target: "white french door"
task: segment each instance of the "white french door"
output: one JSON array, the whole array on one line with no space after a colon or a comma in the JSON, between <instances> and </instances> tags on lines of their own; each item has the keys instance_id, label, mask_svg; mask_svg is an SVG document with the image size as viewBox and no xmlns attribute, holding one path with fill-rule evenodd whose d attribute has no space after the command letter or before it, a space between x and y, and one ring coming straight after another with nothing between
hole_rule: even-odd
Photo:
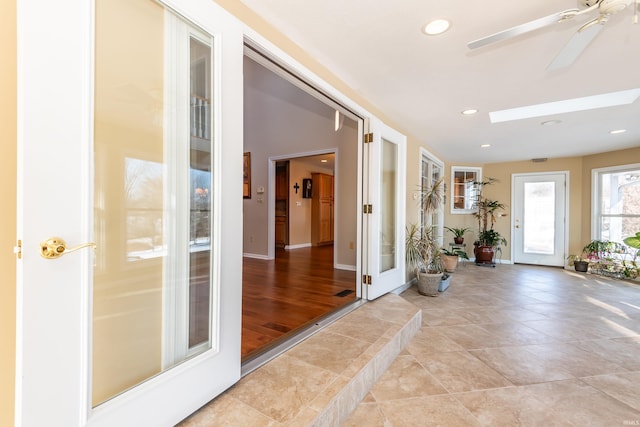
<instances>
[{"instance_id":1,"label":"white french door","mask_svg":"<svg viewBox=\"0 0 640 427\"><path fill-rule=\"evenodd\" d=\"M513 214L513 258L515 263L521 263L554 266L563 266L565 257L566 227L566 213L567 199L566 188L567 175L564 171L554 173L526 174L518 174L513 176L512 186Z\"/></svg>"},{"instance_id":2,"label":"white french door","mask_svg":"<svg viewBox=\"0 0 640 427\"><path fill-rule=\"evenodd\" d=\"M19 236L23 242L22 258L18 263L17 425L30 426L54 425L77 426L173 425L236 382L240 376L242 237L242 81L243 31L236 20L209 0L155 2L151 0L69 0L62 2L18 0Z\"/></svg>"},{"instance_id":3,"label":"white french door","mask_svg":"<svg viewBox=\"0 0 640 427\"><path fill-rule=\"evenodd\" d=\"M364 194L365 204L371 206L370 214L365 212L363 223L367 240L365 244L366 271L371 280L370 284L364 285L367 299L372 300L389 292L403 284L405 280L405 251L404 242L405 230L404 225L405 221L406 175L404 167L406 163L406 137L376 119L370 119L370 131L373 135L372 142L365 144L365 170L369 170L365 180L366 185Z\"/></svg>"}]
</instances>

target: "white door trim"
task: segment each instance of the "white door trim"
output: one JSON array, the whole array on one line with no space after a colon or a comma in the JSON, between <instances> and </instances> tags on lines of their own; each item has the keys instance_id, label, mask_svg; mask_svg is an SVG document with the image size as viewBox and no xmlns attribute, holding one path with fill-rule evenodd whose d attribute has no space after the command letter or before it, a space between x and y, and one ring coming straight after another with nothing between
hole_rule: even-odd
<instances>
[{"instance_id":1,"label":"white door trim","mask_svg":"<svg viewBox=\"0 0 640 427\"><path fill-rule=\"evenodd\" d=\"M215 54L224 52L226 61L214 61L219 76L225 75L224 92L219 83L215 93L222 93L225 111L215 139L219 144L220 159L215 179L219 202L214 207L214 214L218 219L215 232L225 250L225 264L215 259L219 283L227 284L212 297L220 308L214 326L222 331L212 350L186 361L95 408L91 409L91 293L93 254L90 248L55 260L44 260L38 253L39 242L50 236L61 236L72 246L91 241L93 234L93 179L85 179L93 174L94 7L92 1L72 0L62 4L36 0L18 0L18 224L17 233L24 242L23 258L17 265L16 425L114 426L135 423L149 425L175 424L236 382L240 376L241 238L241 229L242 147L232 142L242 140L242 82L241 74L243 35L237 20L215 3L205 0L184 1L168 0L164 2L190 11L205 28L210 28L216 44ZM212 369L211 361L223 364L227 369ZM58 198L53 203L44 199L43 194ZM222 173L225 178L225 186L220 186Z\"/></svg>"},{"instance_id":2,"label":"white door trim","mask_svg":"<svg viewBox=\"0 0 640 427\"><path fill-rule=\"evenodd\" d=\"M511 202L510 217L511 215L510 225L511 229L510 234L510 257L511 263L514 263L515 257L515 245L513 244L514 240L515 226L515 182L516 177L531 176L558 175L564 175L565 179L565 184L564 199L565 209L564 213L565 217L564 230L564 250L563 259L566 259L569 245L570 212L570 199L569 195L570 181L570 172L566 170L564 171L532 172L533 173L518 173L512 174L511 183Z\"/></svg>"}]
</instances>

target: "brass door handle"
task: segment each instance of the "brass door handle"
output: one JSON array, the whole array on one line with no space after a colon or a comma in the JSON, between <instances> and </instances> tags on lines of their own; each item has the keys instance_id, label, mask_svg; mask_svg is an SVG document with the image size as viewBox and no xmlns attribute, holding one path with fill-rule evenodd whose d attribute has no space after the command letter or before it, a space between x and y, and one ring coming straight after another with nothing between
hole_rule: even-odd
<instances>
[{"instance_id":1,"label":"brass door handle","mask_svg":"<svg viewBox=\"0 0 640 427\"><path fill-rule=\"evenodd\" d=\"M86 247L91 247L95 250L97 245L94 242L82 244L71 248L67 248L67 244L62 238L58 237L51 237L41 242L40 247L40 254L43 258L50 259L56 259L67 253L73 252Z\"/></svg>"}]
</instances>

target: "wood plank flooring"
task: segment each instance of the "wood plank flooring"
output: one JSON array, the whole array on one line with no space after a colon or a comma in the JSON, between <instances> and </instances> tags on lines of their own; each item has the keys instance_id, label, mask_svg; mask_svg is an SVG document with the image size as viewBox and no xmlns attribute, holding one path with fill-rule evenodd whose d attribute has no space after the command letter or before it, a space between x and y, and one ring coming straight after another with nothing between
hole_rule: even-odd
<instances>
[{"instance_id":1,"label":"wood plank flooring","mask_svg":"<svg viewBox=\"0 0 640 427\"><path fill-rule=\"evenodd\" d=\"M285 339L292 331L310 324L324 315L355 300L356 272L333 269L333 246L322 246L289 250L277 249L276 260L262 260L244 257L243 265L242 360L247 360Z\"/></svg>"}]
</instances>

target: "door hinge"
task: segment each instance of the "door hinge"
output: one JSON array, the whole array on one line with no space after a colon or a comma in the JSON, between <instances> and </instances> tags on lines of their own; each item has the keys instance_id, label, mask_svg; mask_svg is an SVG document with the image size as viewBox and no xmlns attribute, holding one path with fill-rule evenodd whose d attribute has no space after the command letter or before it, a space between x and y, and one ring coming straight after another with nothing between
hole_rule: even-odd
<instances>
[{"instance_id":1,"label":"door hinge","mask_svg":"<svg viewBox=\"0 0 640 427\"><path fill-rule=\"evenodd\" d=\"M372 284L372 279L370 275L363 275L363 284L370 285Z\"/></svg>"},{"instance_id":2,"label":"door hinge","mask_svg":"<svg viewBox=\"0 0 640 427\"><path fill-rule=\"evenodd\" d=\"M18 260L22 258L22 241L18 239L16 247L15 245L13 249L14 254L16 254Z\"/></svg>"},{"instance_id":3,"label":"door hinge","mask_svg":"<svg viewBox=\"0 0 640 427\"><path fill-rule=\"evenodd\" d=\"M368 133L364 134L364 143L372 143L373 141L373 133Z\"/></svg>"},{"instance_id":4,"label":"door hinge","mask_svg":"<svg viewBox=\"0 0 640 427\"><path fill-rule=\"evenodd\" d=\"M372 214L372 205L370 204L365 204L363 207L363 213L366 214Z\"/></svg>"}]
</instances>

